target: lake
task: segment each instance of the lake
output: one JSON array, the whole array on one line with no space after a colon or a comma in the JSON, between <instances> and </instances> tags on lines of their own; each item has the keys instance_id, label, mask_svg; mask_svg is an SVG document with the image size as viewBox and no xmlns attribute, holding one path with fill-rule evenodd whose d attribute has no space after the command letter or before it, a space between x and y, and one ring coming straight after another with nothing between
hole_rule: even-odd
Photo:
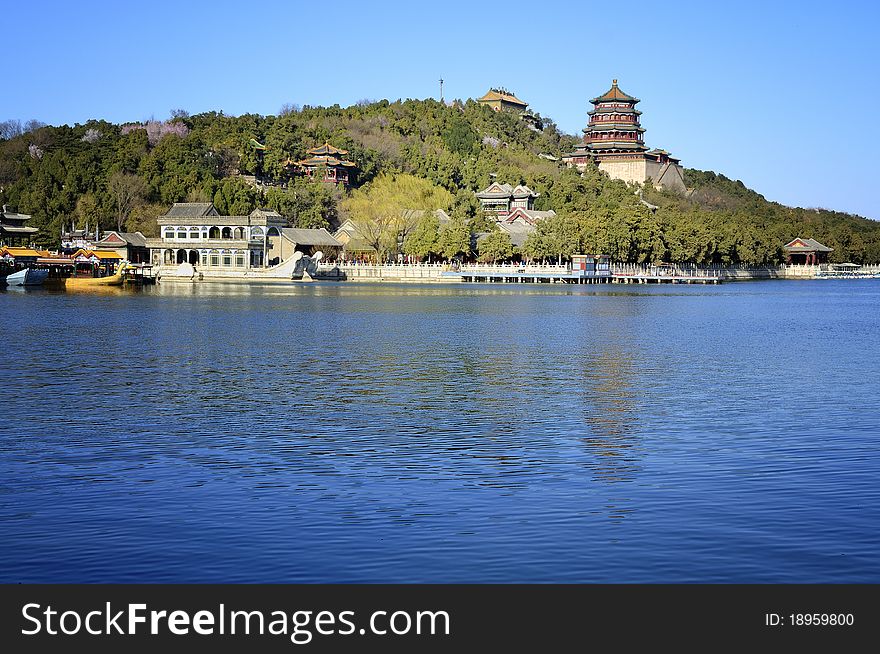
<instances>
[{"instance_id":1,"label":"lake","mask_svg":"<svg viewBox=\"0 0 880 654\"><path fill-rule=\"evenodd\" d=\"M329 284L165 284L135 292L79 294L0 290L3 395L0 423L0 582L880 582L880 280L751 282L716 286L411 285Z\"/></svg>"}]
</instances>

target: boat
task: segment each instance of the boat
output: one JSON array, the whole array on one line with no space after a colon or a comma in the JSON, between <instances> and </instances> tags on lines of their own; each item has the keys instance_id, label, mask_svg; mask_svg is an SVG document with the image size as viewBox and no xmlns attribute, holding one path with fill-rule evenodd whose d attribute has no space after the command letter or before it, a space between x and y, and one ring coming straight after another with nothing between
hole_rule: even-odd
<instances>
[{"instance_id":1,"label":"boat","mask_svg":"<svg viewBox=\"0 0 880 654\"><path fill-rule=\"evenodd\" d=\"M123 260L118 266L115 274L104 277L70 277L63 280L65 288L74 290L105 287L112 286L122 286L126 278L126 271L129 267L128 262Z\"/></svg>"},{"instance_id":2,"label":"boat","mask_svg":"<svg viewBox=\"0 0 880 654\"><path fill-rule=\"evenodd\" d=\"M5 281L8 286L34 286L42 284L46 279L48 275L48 270L44 270L31 268L24 269L7 275Z\"/></svg>"}]
</instances>

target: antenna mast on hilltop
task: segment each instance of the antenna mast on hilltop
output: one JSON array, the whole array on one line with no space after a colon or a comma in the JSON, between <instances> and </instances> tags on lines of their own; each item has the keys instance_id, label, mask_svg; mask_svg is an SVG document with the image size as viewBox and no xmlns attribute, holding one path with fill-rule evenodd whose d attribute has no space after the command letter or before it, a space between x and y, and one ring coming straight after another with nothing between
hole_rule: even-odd
<instances>
[{"instance_id":1,"label":"antenna mast on hilltop","mask_svg":"<svg viewBox=\"0 0 880 654\"><path fill-rule=\"evenodd\" d=\"M443 100L443 85L444 81L442 77L439 79L440 87L440 101L442 104Z\"/></svg>"}]
</instances>

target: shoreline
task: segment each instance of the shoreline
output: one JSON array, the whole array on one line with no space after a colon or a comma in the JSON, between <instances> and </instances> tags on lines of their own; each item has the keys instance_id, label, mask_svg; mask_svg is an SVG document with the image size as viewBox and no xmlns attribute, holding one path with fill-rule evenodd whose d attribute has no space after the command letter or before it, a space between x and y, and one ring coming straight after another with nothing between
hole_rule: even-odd
<instances>
[{"instance_id":1,"label":"shoreline","mask_svg":"<svg viewBox=\"0 0 880 654\"><path fill-rule=\"evenodd\" d=\"M633 264L617 264L607 271L578 272L565 265L514 266L466 265L454 270L447 264L365 264L343 265L322 266L304 279L302 275L264 275L254 271L200 271L196 269L194 274L177 274L177 268L163 267L157 273L160 282L185 283L291 283L332 282L452 285L483 283L540 285L545 284L582 285L609 284L641 285L662 284L688 284L711 285L732 282L779 280L841 279L854 280L880 277L880 266L866 266L857 274L840 274L825 266L787 266L754 268L738 267L699 268L695 267L674 268Z\"/></svg>"}]
</instances>

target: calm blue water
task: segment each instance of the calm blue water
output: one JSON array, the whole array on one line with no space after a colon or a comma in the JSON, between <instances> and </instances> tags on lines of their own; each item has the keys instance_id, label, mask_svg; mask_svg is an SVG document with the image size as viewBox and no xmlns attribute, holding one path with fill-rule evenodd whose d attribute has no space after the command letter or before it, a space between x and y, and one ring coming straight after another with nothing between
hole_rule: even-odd
<instances>
[{"instance_id":1,"label":"calm blue water","mask_svg":"<svg viewBox=\"0 0 880 654\"><path fill-rule=\"evenodd\" d=\"M7 582L880 582L880 282L859 280L647 287L305 285L164 285L138 293L101 295L0 291L3 397L0 407L0 581Z\"/></svg>"}]
</instances>

